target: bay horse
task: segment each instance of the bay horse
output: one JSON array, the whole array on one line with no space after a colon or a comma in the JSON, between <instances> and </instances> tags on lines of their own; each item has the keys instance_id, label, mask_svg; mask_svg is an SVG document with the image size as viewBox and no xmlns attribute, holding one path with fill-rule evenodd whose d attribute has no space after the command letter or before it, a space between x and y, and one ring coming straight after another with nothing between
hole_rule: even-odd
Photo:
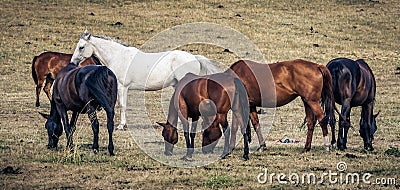
<instances>
[{"instance_id":1,"label":"bay horse","mask_svg":"<svg viewBox=\"0 0 400 190\"><path fill-rule=\"evenodd\" d=\"M337 58L330 61L327 66L332 76L333 82L333 90L336 103L342 105L341 112L344 118L339 118L339 128L337 145L339 150L345 150L347 147L347 136L350 125L350 116L351 108L354 107L361 106L362 108L360 122L360 128L359 132L363 140L365 150L374 150L372 143L374 134L377 129L376 122L376 118L379 113L374 115L373 113L376 91L376 83L374 75L371 69L363 59L359 59L355 61L347 58ZM332 127L332 142L335 143L335 126Z\"/></svg>"},{"instance_id":2,"label":"bay horse","mask_svg":"<svg viewBox=\"0 0 400 190\"><path fill-rule=\"evenodd\" d=\"M246 128L249 115L249 109L247 97L245 89L240 79L234 77L228 74L221 73L203 76L199 76L188 72L178 83L170 102L167 123L157 123L163 127L162 135L164 139L165 148L164 155L172 155L174 146L178 141L178 137L177 126L178 118L182 121L187 150L186 154L182 159L186 160L192 157L194 150L194 140L196 133L197 122L200 116L203 118L202 129L202 153L211 153L216 145L217 141L222 135L220 125L223 129L225 138L224 145L224 149L221 158L225 157L235 147L236 135L239 126L244 137L244 149L243 160L249 160L248 134L246 136ZM229 128L227 120L228 110L232 110L232 129ZM189 132L188 117L192 118L192 125Z\"/></svg>"},{"instance_id":3,"label":"bay horse","mask_svg":"<svg viewBox=\"0 0 400 190\"><path fill-rule=\"evenodd\" d=\"M128 89L137 90L156 91L171 86L175 86L179 80L185 76L189 72L200 75L211 74L219 72L219 68L213 65L212 61L200 55L193 55L187 52L178 50L154 53L146 53L136 48L119 41L106 36L91 35L86 29L81 36L71 59L71 62L77 65L84 59L94 55L100 60L101 64L106 66L112 70L116 75L118 80L118 94L120 106L120 123L117 129L124 129L126 126L126 117L127 95Z\"/></svg>"},{"instance_id":4,"label":"bay horse","mask_svg":"<svg viewBox=\"0 0 400 190\"><path fill-rule=\"evenodd\" d=\"M302 152L306 152L310 150L314 128L317 120L322 128L325 150L328 153L330 145L329 141L327 124L334 125L335 121L334 110L334 99L332 89L332 79L328 70L325 66L299 59L296 60L286 61L269 64L262 64L248 60L240 60L236 62L225 72L237 75L242 81L246 88L250 107L250 119L258 137L261 151L266 148L265 143L260 128L256 107L266 107L271 108L283 106L294 100L296 97L300 96L303 102L305 108L308 132L305 146Z\"/></svg>"},{"instance_id":5,"label":"bay horse","mask_svg":"<svg viewBox=\"0 0 400 190\"><path fill-rule=\"evenodd\" d=\"M72 148L73 142L72 138L78 116L82 113L87 113L92 124L92 128L94 136L93 143L94 154L98 152L99 144L98 146L99 123L97 117L96 110L104 107L107 117L107 125L109 140L108 150L110 155L114 155L114 147L112 138L112 134L114 129L114 108L117 97L117 79L113 72L104 66L91 65L83 67L79 67L71 63L61 69L54 82L50 115L47 116L47 120L45 126L48 133L48 148L56 148L59 138L62 133L62 127L63 125L67 138L67 147ZM67 112L68 110L72 111L72 116L69 122Z\"/></svg>"},{"instance_id":6,"label":"bay horse","mask_svg":"<svg viewBox=\"0 0 400 190\"><path fill-rule=\"evenodd\" d=\"M39 55L34 57L32 63L32 77L35 83L36 87L36 107L40 107L39 97L42 87L47 96L50 101L51 99L51 95L50 91L52 84L60 70L69 63L72 56L72 54L68 54L56 52L44 52ZM99 62L94 56L85 60L79 64L80 67L84 66L89 65L99 64ZM42 86L44 82L44 87Z\"/></svg>"}]
</instances>

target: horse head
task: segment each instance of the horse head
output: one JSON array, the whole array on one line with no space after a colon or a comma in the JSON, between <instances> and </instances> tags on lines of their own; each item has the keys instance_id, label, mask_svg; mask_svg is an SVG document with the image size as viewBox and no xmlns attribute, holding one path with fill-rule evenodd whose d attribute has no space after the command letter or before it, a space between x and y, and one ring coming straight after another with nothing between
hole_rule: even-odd
<instances>
[{"instance_id":1,"label":"horse head","mask_svg":"<svg viewBox=\"0 0 400 190\"><path fill-rule=\"evenodd\" d=\"M379 112L376 114L372 115L370 127L368 129L368 125L366 122L363 118L360 121L360 135L363 139L364 143L364 148L367 150L374 150L373 145L372 147L372 142L374 138L374 134L376 131L377 130L376 119L378 116L380 112Z\"/></svg>"},{"instance_id":2,"label":"horse head","mask_svg":"<svg viewBox=\"0 0 400 190\"><path fill-rule=\"evenodd\" d=\"M162 135L164 138L165 149L164 154L168 156L170 156L173 154L173 150L174 146L178 141L178 133L176 128L168 122L166 123L160 123L158 122L156 123L163 127Z\"/></svg>"},{"instance_id":3,"label":"horse head","mask_svg":"<svg viewBox=\"0 0 400 190\"><path fill-rule=\"evenodd\" d=\"M217 126L209 126L211 127L207 127L202 133L202 151L204 154L213 153L213 151L219 139L222 135L221 129Z\"/></svg>"},{"instance_id":4,"label":"horse head","mask_svg":"<svg viewBox=\"0 0 400 190\"><path fill-rule=\"evenodd\" d=\"M57 148L58 143L59 139L60 135L61 137L62 131L61 123L60 121L56 122L51 118L48 118L47 122L46 120L45 128L47 129L48 137L48 143L47 148L51 149L52 148Z\"/></svg>"},{"instance_id":5,"label":"horse head","mask_svg":"<svg viewBox=\"0 0 400 190\"><path fill-rule=\"evenodd\" d=\"M76 65L77 65L87 58L91 57L93 54L94 50L93 45L88 41L90 40L92 35L91 35L86 29L80 37L80 39L71 58L71 62Z\"/></svg>"}]
</instances>

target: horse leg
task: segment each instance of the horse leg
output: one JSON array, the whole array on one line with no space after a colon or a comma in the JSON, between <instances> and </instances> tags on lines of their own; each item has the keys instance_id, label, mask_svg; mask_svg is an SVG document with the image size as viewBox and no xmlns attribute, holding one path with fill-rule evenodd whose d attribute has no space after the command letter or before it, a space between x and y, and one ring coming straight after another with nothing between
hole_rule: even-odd
<instances>
[{"instance_id":1,"label":"horse leg","mask_svg":"<svg viewBox=\"0 0 400 190\"><path fill-rule=\"evenodd\" d=\"M62 124L64 128L64 130L66 134L67 141L67 145L66 147L71 149L72 152L73 150L71 145L72 143L71 130L68 121L68 115L67 111L63 105L57 105L57 112L58 112L61 119Z\"/></svg>"},{"instance_id":2,"label":"horse leg","mask_svg":"<svg viewBox=\"0 0 400 190\"><path fill-rule=\"evenodd\" d=\"M107 119L107 127L109 138L108 149L110 156L114 156L114 147L112 135L114 130L114 117L115 113L113 108L110 108L113 110L104 110L106 111Z\"/></svg>"},{"instance_id":3,"label":"horse leg","mask_svg":"<svg viewBox=\"0 0 400 190\"><path fill-rule=\"evenodd\" d=\"M348 148L347 147L346 145L347 139L347 134L350 127L350 116L351 108L350 103L351 99L349 98L345 100L344 99L341 110L341 115L345 117L346 120L343 120L340 116L339 121L339 128L337 145L339 150L343 151Z\"/></svg>"},{"instance_id":4,"label":"horse leg","mask_svg":"<svg viewBox=\"0 0 400 190\"><path fill-rule=\"evenodd\" d=\"M183 116L185 118L187 118L181 120L183 128L185 141L186 143L187 150L186 155L181 159L183 160L187 160L187 159L192 157L191 151L192 152L194 151L192 150L191 149L191 143L189 137L189 123L187 117Z\"/></svg>"},{"instance_id":5,"label":"horse leg","mask_svg":"<svg viewBox=\"0 0 400 190\"><path fill-rule=\"evenodd\" d=\"M39 78L38 79L38 84L36 86L36 106L37 108L40 107L40 103L39 98L42 87L44 80L45 79Z\"/></svg>"},{"instance_id":6,"label":"horse leg","mask_svg":"<svg viewBox=\"0 0 400 190\"><path fill-rule=\"evenodd\" d=\"M51 87L54 81L54 79L49 76L47 76L46 79L45 87L44 88L44 92L45 92L47 96L50 101L52 100L51 94L50 90L51 92Z\"/></svg>"},{"instance_id":7,"label":"horse leg","mask_svg":"<svg viewBox=\"0 0 400 190\"><path fill-rule=\"evenodd\" d=\"M317 119L322 130L325 148L325 153L328 153L330 149L330 144L328 134L328 130L327 125L328 127L328 121L329 117L325 117L322 109L320 105L319 100L317 101L306 101L304 98L303 101L307 102L304 104L306 109L311 109L311 111L315 118ZM308 128L306 144L304 151L308 151L311 149L311 145L314 128L314 125L310 126L308 126ZM309 108L306 108L308 104ZM307 114L308 110L307 112L306 110L306 116Z\"/></svg>"},{"instance_id":8,"label":"horse leg","mask_svg":"<svg viewBox=\"0 0 400 190\"><path fill-rule=\"evenodd\" d=\"M230 130L229 125L227 119L227 115L222 115L222 118L220 120L220 124L222 127L224 135L224 147L223 152L221 156L221 158L226 158L226 156L228 156L230 152L229 144L230 136Z\"/></svg>"},{"instance_id":9,"label":"horse leg","mask_svg":"<svg viewBox=\"0 0 400 190\"><path fill-rule=\"evenodd\" d=\"M314 129L316 123L316 119L314 114L311 108L307 103L307 102L303 100L303 102L305 109L306 116L307 128L308 129L307 133L307 137L305 147L303 150L303 153L309 151L311 147L312 137Z\"/></svg>"},{"instance_id":10,"label":"horse leg","mask_svg":"<svg viewBox=\"0 0 400 190\"><path fill-rule=\"evenodd\" d=\"M266 150L266 146L265 141L262 135L261 130L259 123L259 119L257 113L256 106L251 106L250 109L250 119L258 138L260 147L257 149L261 152L265 150ZM250 125L249 123L248 125Z\"/></svg>"},{"instance_id":11,"label":"horse leg","mask_svg":"<svg viewBox=\"0 0 400 190\"><path fill-rule=\"evenodd\" d=\"M375 150L374 149L372 145L372 136L371 132L372 124L372 117L374 117L372 111L373 113L372 105L373 107L373 103L368 103L370 104L364 105L363 104L362 109L360 123L360 130L359 132L361 136L363 139L364 145L364 149L371 151Z\"/></svg>"},{"instance_id":12,"label":"horse leg","mask_svg":"<svg viewBox=\"0 0 400 190\"><path fill-rule=\"evenodd\" d=\"M125 130L126 128L126 113L127 99L128 87L123 86L122 84L118 83L118 95L120 106L120 123L117 127L116 129L121 130Z\"/></svg>"},{"instance_id":13,"label":"horse leg","mask_svg":"<svg viewBox=\"0 0 400 190\"><path fill-rule=\"evenodd\" d=\"M229 148L228 152L230 152L234 150L235 149L236 141L236 136L238 128L238 123L237 118L233 116L232 119L232 123L230 131L231 131L230 137Z\"/></svg>"},{"instance_id":14,"label":"horse leg","mask_svg":"<svg viewBox=\"0 0 400 190\"><path fill-rule=\"evenodd\" d=\"M189 151L190 150L189 154L192 155L194 151L194 141L196 133L197 126L199 117L196 117L192 118L192 124L190 134L190 146L189 149L190 147Z\"/></svg>"},{"instance_id":15,"label":"horse leg","mask_svg":"<svg viewBox=\"0 0 400 190\"><path fill-rule=\"evenodd\" d=\"M68 140L69 143L71 147L71 151L72 150L74 149L73 144L73 135L76 129L76 125L77 119L79 115L79 113L77 112L73 112L72 115L69 126L70 130L69 128L70 134Z\"/></svg>"},{"instance_id":16,"label":"horse leg","mask_svg":"<svg viewBox=\"0 0 400 190\"><path fill-rule=\"evenodd\" d=\"M98 143L99 135L99 123L97 117L96 110L92 108L89 108L88 112L88 116L90 120L92 128L93 134L93 143L92 148L94 153L97 154L98 152L99 147Z\"/></svg>"}]
</instances>

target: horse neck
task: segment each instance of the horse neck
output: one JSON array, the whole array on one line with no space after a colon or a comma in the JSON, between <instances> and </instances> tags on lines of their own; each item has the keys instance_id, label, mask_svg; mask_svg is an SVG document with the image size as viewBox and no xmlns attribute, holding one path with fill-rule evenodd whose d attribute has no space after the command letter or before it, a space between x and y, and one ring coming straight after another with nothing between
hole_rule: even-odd
<instances>
[{"instance_id":1,"label":"horse neck","mask_svg":"<svg viewBox=\"0 0 400 190\"><path fill-rule=\"evenodd\" d=\"M132 60L132 56L133 58L140 50L134 47L127 47L117 42L115 42L111 40L104 39L96 37L92 37L90 41L91 41L91 44L95 47L94 50L94 54L98 57L102 64L112 69L118 69L116 68L122 69L126 71L129 66L129 62L126 61L131 60Z\"/></svg>"},{"instance_id":2,"label":"horse neck","mask_svg":"<svg viewBox=\"0 0 400 190\"><path fill-rule=\"evenodd\" d=\"M172 99L171 97L169 108L168 115L167 119L168 123L172 124L175 127L177 127L178 117L178 109L177 111L174 101L175 103L175 95L173 95Z\"/></svg>"}]
</instances>

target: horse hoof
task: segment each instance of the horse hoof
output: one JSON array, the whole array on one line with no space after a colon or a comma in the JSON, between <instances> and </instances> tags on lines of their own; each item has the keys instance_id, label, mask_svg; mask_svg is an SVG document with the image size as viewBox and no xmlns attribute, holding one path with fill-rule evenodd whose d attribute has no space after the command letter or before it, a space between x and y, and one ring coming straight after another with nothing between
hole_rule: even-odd
<instances>
[{"instance_id":1,"label":"horse hoof","mask_svg":"<svg viewBox=\"0 0 400 190\"><path fill-rule=\"evenodd\" d=\"M114 152L110 152L110 156L115 156Z\"/></svg>"},{"instance_id":2,"label":"horse hoof","mask_svg":"<svg viewBox=\"0 0 400 190\"><path fill-rule=\"evenodd\" d=\"M231 154L229 153L222 153L224 154L220 155L220 159L225 159Z\"/></svg>"},{"instance_id":3,"label":"horse hoof","mask_svg":"<svg viewBox=\"0 0 400 190\"><path fill-rule=\"evenodd\" d=\"M249 156L247 155L243 155L242 159L244 160L242 161L246 161L249 160Z\"/></svg>"},{"instance_id":4,"label":"horse hoof","mask_svg":"<svg viewBox=\"0 0 400 190\"><path fill-rule=\"evenodd\" d=\"M304 148L301 153L303 154L309 152L311 150L308 148Z\"/></svg>"},{"instance_id":5,"label":"horse hoof","mask_svg":"<svg viewBox=\"0 0 400 190\"><path fill-rule=\"evenodd\" d=\"M121 124L117 126L116 129L117 130L121 130L125 131L127 128L126 124L123 125Z\"/></svg>"},{"instance_id":6,"label":"horse hoof","mask_svg":"<svg viewBox=\"0 0 400 190\"><path fill-rule=\"evenodd\" d=\"M260 146L257 150L260 152L262 152L266 150L267 150L267 148L265 144L264 144L260 145Z\"/></svg>"},{"instance_id":7,"label":"horse hoof","mask_svg":"<svg viewBox=\"0 0 400 190\"><path fill-rule=\"evenodd\" d=\"M93 149L93 153L96 154L98 153L98 149Z\"/></svg>"},{"instance_id":8,"label":"horse hoof","mask_svg":"<svg viewBox=\"0 0 400 190\"><path fill-rule=\"evenodd\" d=\"M185 156L180 159L181 160L187 162L193 161L192 160L192 158L187 156Z\"/></svg>"},{"instance_id":9,"label":"horse hoof","mask_svg":"<svg viewBox=\"0 0 400 190\"><path fill-rule=\"evenodd\" d=\"M172 156L173 153L170 151L164 151L164 155L167 156Z\"/></svg>"}]
</instances>

